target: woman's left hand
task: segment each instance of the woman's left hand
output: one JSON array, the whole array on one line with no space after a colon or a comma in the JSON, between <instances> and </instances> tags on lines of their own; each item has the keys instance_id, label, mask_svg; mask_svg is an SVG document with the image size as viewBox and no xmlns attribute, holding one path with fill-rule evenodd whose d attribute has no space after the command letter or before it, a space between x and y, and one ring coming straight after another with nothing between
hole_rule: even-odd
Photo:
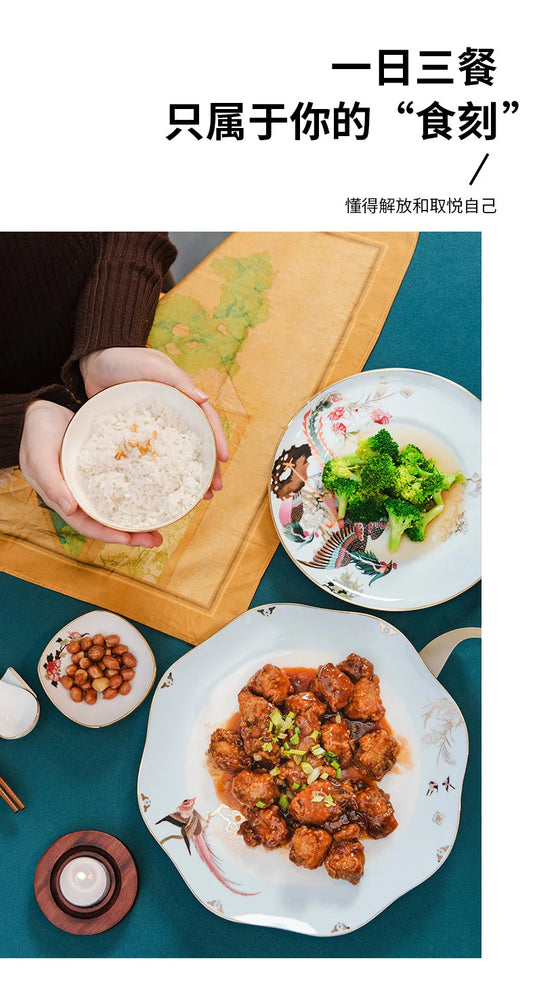
<instances>
[{"instance_id":1,"label":"woman's left hand","mask_svg":"<svg viewBox=\"0 0 535 990\"><path fill-rule=\"evenodd\" d=\"M208 396L197 388L190 376L176 365L171 358L159 351L148 347L114 347L93 352L80 359L80 368L88 398L110 386L129 381L148 380L160 382L176 388L187 395L200 405L212 427L215 434L217 462L210 488L204 497L210 499L215 491L221 490L222 486L220 463L228 461L228 446L221 422L217 414L208 401Z\"/></svg>"}]
</instances>

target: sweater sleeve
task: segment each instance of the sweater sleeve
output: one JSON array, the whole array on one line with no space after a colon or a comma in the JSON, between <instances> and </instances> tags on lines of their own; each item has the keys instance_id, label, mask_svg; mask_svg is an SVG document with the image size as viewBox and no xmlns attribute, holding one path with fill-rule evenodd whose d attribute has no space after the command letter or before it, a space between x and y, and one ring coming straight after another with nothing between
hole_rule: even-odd
<instances>
[{"instance_id":1,"label":"sweater sleeve","mask_svg":"<svg viewBox=\"0 0 535 990\"><path fill-rule=\"evenodd\" d=\"M162 285L163 277L176 257L177 251L164 233L127 233L103 233L98 236L96 258L76 307L72 353L62 368L62 381L69 390L83 402L85 395L78 363L81 357L101 348L121 346L144 346L151 329Z\"/></svg>"},{"instance_id":2,"label":"sweater sleeve","mask_svg":"<svg viewBox=\"0 0 535 990\"><path fill-rule=\"evenodd\" d=\"M20 444L24 425L25 413L29 404L36 399L43 399L60 404L75 411L79 405L74 397L62 385L50 385L35 391L22 394L5 394L0 397L0 468L12 467L18 465Z\"/></svg>"}]
</instances>

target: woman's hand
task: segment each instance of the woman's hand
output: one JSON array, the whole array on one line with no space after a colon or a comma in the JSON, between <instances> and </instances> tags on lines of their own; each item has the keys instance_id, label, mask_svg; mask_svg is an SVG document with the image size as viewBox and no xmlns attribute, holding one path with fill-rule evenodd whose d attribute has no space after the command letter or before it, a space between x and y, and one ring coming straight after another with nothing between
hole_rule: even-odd
<instances>
[{"instance_id":1,"label":"woman's hand","mask_svg":"<svg viewBox=\"0 0 535 990\"><path fill-rule=\"evenodd\" d=\"M134 533L125 532L104 526L87 516L79 506L62 476L59 460L62 439L66 428L74 413L68 409L56 403L45 400L36 400L27 407L19 454L19 461L23 476L49 507L53 509L81 535L104 542L153 548L162 544L162 537L158 532Z\"/></svg>"},{"instance_id":2,"label":"woman's hand","mask_svg":"<svg viewBox=\"0 0 535 990\"><path fill-rule=\"evenodd\" d=\"M210 489L203 497L212 498L213 492L222 489L220 462L228 461L228 446L219 417L208 401L208 396L197 388L189 375L176 366L171 358L159 351L148 347L116 347L93 352L80 359L80 368L88 398L107 387L124 382L140 380L149 380L171 385L187 395L201 406L215 434L217 462Z\"/></svg>"}]
</instances>

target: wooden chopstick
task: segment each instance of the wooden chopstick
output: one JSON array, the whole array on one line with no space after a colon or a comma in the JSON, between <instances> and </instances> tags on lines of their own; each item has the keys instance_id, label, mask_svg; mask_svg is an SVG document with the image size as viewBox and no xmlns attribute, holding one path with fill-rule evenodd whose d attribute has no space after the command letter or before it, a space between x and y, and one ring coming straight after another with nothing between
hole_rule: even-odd
<instances>
[{"instance_id":1,"label":"wooden chopstick","mask_svg":"<svg viewBox=\"0 0 535 990\"><path fill-rule=\"evenodd\" d=\"M25 805L15 793L5 780L0 775L0 796L11 808L15 812L24 809Z\"/></svg>"}]
</instances>

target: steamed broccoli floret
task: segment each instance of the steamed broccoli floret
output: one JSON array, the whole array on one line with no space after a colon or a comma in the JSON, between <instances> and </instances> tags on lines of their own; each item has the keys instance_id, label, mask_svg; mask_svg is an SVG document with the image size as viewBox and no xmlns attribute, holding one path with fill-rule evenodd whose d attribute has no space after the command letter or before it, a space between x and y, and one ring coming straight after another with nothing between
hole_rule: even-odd
<instances>
[{"instance_id":1,"label":"steamed broccoli floret","mask_svg":"<svg viewBox=\"0 0 535 990\"><path fill-rule=\"evenodd\" d=\"M444 475L443 474L442 479L441 490L446 490L450 488L455 483L466 484L466 480L465 476L461 473L454 474Z\"/></svg>"},{"instance_id":2,"label":"steamed broccoli floret","mask_svg":"<svg viewBox=\"0 0 535 990\"><path fill-rule=\"evenodd\" d=\"M339 474L339 459L333 459L325 465L322 478L324 487L335 495L338 503L338 518L343 519L345 515L348 499L359 490L355 480L346 473Z\"/></svg>"},{"instance_id":3,"label":"steamed broccoli floret","mask_svg":"<svg viewBox=\"0 0 535 990\"><path fill-rule=\"evenodd\" d=\"M407 530L407 536L414 542L422 542L425 538L425 531L428 524L436 517L442 513L444 506L442 499L426 512L422 513L419 519L414 522Z\"/></svg>"},{"instance_id":4,"label":"steamed broccoli floret","mask_svg":"<svg viewBox=\"0 0 535 990\"><path fill-rule=\"evenodd\" d=\"M443 475L433 458L426 458L422 451L415 445L409 444L400 451L400 463L398 468L394 490L396 495L421 507L433 499L436 494L451 487L455 480L465 484L464 476L460 474Z\"/></svg>"},{"instance_id":5,"label":"steamed broccoli floret","mask_svg":"<svg viewBox=\"0 0 535 990\"><path fill-rule=\"evenodd\" d=\"M392 489L396 496L417 506L424 506L433 496L435 489L435 483L429 484L427 480L420 476L413 473L407 466L402 464L398 466Z\"/></svg>"},{"instance_id":6,"label":"steamed broccoli floret","mask_svg":"<svg viewBox=\"0 0 535 990\"><path fill-rule=\"evenodd\" d=\"M371 494L383 493L391 491L395 482L397 469L390 455L382 453L376 453L362 466L360 483L363 492Z\"/></svg>"},{"instance_id":7,"label":"steamed broccoli floret","mask_svg":"<svg viewBox=\"0 0 535 990\"><path fill-rule=\"evenodd\" d=\"M385 508L387 512L390 529L389 549L392 553L396 552L399 548L403 534L407 530L413 525L418 522L422 515L422 511L417 506L398 498L388 498L385 502Z\"/></svg>"},{"instance_id":8,"label":"steamed broccoli floret","mask_svg":"<svg viewBox=\"0 0 535 990\"><path fill-rule=\"evenodd\" d=\"M375 452L388 455L396 462L399 454L399 446L387 430L383 428L374 435L370 437L364 442Z\"/></svg>"},{"instance_id":9,"label":"steamed broccoli floret","mask_svg":"<svg viewBox=\"0 0 535 990\"><path fill-rule=\"evenodd\" d=\"M346 517L352 521L365 523L375 521L386 517L385 502L385 498L380 496L374 496L367 497L357 493L350 497L347 504Z\"/></svg>"}]
</instances>

